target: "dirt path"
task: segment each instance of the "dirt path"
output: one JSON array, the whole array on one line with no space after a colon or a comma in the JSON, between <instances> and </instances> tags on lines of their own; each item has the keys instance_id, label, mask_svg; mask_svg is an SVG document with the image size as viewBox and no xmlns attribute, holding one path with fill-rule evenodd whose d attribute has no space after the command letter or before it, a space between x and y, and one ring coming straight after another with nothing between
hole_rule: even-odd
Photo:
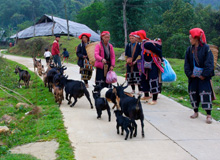
<instances>
[{"instance_id":1,"label":"dirt path","mask_svg":"<svg viewBox=\"0 0 220 160\"><path fill-rule=\"evenodd\" d=\"M195 120L188 118L192 114L192 110L187 108L172 100L160 94L157 106L153 106L143 103L142 105L144 110L145 120L145 138L141 137L140 123L138 120L138 134L136 138L125 141L123 136L116 134L116 126L115 117L112 110L112 122L107 122L107 112L103 112L101 121L96 119L96 109L90 109L89 103L85 97L79 99L75 106L72 108L68 106L66 101L64 101L60 109L62 111L67 132L74 148L75 156L77 160L126 160L178 160L189 160L193 159L206 160L218 160L220 156L219 147L220 149L220 127L219 122L214 121L213 124L209 125L205 123L205 116L201 115ZM79 67L72 64L65 64L68 68L66 72L70 79L80 80ZM5 55L5 57L12 60L27 66L29 69L33 70L32 58L26 58L15 56ZM94 103L91 93L93 83L94 85L95 71L92 78L89 82L90 87L89 89L92 102ZM124 82L124 78L118 77L119 84L120 83ZM42 64L45 64L44 59Z\"/></svg>"}]
</instances>

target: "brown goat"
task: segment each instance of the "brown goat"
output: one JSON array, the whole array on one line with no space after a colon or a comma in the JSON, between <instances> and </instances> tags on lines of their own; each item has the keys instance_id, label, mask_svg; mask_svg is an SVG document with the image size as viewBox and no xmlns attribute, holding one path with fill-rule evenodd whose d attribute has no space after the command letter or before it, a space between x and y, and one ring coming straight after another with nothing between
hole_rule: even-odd
<instances>
[{"instance_id":1,"label":"brown goat","mask_svg":"<svg viewBox=\"0 0 220 160\"><path fill-rule=\"evenodd\" d=\"M35 68L39 68L37 67L43 65L41 63L41 59L39 60L36 59L36 57L33 57L34 70L35 72Z\"/></svg>"},{"instance_id":2,"label":"brown goat","mask_svg":"<svg viewBox=\"0 0 220 160\"><path fill-rule=\"evenodd\" d=\"M39 65L37 68L37 69L39 76L43 76L42 75L45 71L44 66L43 65Z\"/></svg>"},{"instance_id":3,"label":"brown goat","mask_svg":"<svg viewBox=\"0 0 220 160\"><path fill-rule=\"evenodd\" d=\"M55 102L59 104L59 107L61 105L62 101L63 99L64 101L63 90L61 87L53 85L54 94L55 98Z\"/></svg>"},{"instance_id":4,"label":"brown goat","mask_svg":"<svg viewBox=\"0 0 220 160\"><path fill-rule=\"evenodd\" d=\"M30 76L31 77L28 71L20 69L17 65L14 72L17 73L15 74L19 73L19 82L18 83L20 88L20 81L23 80L26 87L29 87Z\"/></svg>"}]
</instances>

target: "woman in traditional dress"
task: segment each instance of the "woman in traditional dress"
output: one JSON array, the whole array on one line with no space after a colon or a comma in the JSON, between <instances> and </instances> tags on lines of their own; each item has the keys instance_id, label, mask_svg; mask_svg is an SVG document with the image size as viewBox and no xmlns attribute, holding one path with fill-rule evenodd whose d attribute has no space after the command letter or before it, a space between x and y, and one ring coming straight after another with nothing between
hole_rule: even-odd
<instances>
[{"instance_id":1,"label":"woman in traditional dress","mask_svg":"<svg viewBox=\"0 0 220 160\"><path fill-rule=\"evenodd\" d=\"M135 85L138 85L139 95L141 90L140 85L140 78L139 71L137 65L137 60L141 59L141 44L136 41L136 35L133 31L129 36L130 43L127 44L125 52L125 59L127 63L126 64L127 68L126 77L127 80L129 85L131 85L132 90L132 94L135 94Z\"/></svg>"},{"instance_id":2,"label":"woman in traditional dress","mask_svg":"<svg viewBox=\"0 0 220 160\"><path fill-rule=\"evenodd\" d=\"M101 85L99 86L111 88L112 86L112 84L107 84L106 81L106 75L108 71L112 71L114 69L115 63L115 55L114 50L112 44L109 43L110 37L110 33L107 31L103 31L101 34L101 39L100 43L96 45L95 50L95 56L96 62L95 60L96 74L96 81L95 79L96 85Z\"/></svg>"},{"instance_id":3,"label":"woman in traditional dress","mask_svg":"<svg viewBox=\"0 0 220 160\"><path fill-rule=\"evenodd\" d=\"M144 100L149 101L151 97L150 98L149 91L152 95L152 101L147 104L154 105L157 103L158 93L162 92L161 91L160 82L161 84L161 72L164 72L164 68L162 66L162 44L161 40L155 41L149 40L146 36L146 32L143 30L141 30L137 32L139 36L142 41L142 57L143 57L142 61L143 68L143 72L141 75L141 84L142 90L145 94L145 96L141 99Z\"/></svg>"},{"instance_id":4,"label":"woman in traditional dress","mask_svg":"<svg viewBox=\"0 0 220 160\"><path fill-rule=\"evenodd\" d=\"M212 99L214 95L213 92L211 84L211 77L214 76L214 60L213 55L209 47L206 43L206 38L205 34L203 30L199 28L194 28L189 31L189 34L190 32L189 38L191 45L186 51L184 68L186 76L188 77L188 90L190 98L191 104L194 110L194 114L189 117L193 119L194 119L198 117L199 116L198 111L199 106L201 101L202 108L206 111L207 114L206 123L210 124L212 121L211 113L212 107Z\"/></svg>"},{"instance_id":5,"label":"woman in traditional dress","mask_svg":"<svg viewBox=\"0 0 220 160\"><path fill-rule=\"evenodd\" d=\"M89 44L91 35L90 33L82 33L79 37L79 39L82 39L82 42L78 45L77 49L78 63L77 63L80 68L81 79L85 81L84 82L87 88L89 87L88 82L88 80L90 80L92 75L92 71L91 70L89 71L90 70L85 70L85 66L86 64L84 63L89 63L89 60L86 49L85 47Z\"/></svg>"}]
</instances>

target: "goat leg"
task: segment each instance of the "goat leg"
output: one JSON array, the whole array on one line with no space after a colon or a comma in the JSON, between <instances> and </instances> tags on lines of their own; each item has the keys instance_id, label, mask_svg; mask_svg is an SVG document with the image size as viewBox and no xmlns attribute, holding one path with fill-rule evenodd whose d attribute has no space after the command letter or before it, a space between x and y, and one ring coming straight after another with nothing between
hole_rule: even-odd
<instances>
[{"instance_id":1,"label":"goat leg","mask_svg":"<svg viewBox=\"0 0 220 160\"><path fill-rule=\"evenodd\" d=\"M72 105L69 106L72 107L76 104L77 100L76 96L75 98L74 96L74 103L73 101Z\"/></svg>"},{"instance_id":2,"label":"goat leg","mask_svg":"<svg viewBox=\"0 0 220 160\"><path fill-rule=\"evenodd\" d=\"M117 124L116 128L117 130L117 134L119 134L119 127L121 127Z\"/></svg>"},{"instance_id":3,"label":"goat leg","mask_svg":"<svg viewBox=\"0 0 220 160\"><path fill-rule=\"evenodd\" d=\"M124 135L124 129L122 125L121 130L121 135Z\"/></svg>"},{"instance_id":4,"label":"goat leg","mask_svg":"<svg viewBox=\"0 0 220 160\"><path fill-rule=\"evenodd\" d=\"M141 121L142 133L142 134L143 139L145 137L144 132L144 124L143 119L139 120Z\"/></svg>"},{"instance_id":5,"label":"goat leg","mask_svg":"<svg viewBox=\"0 0 220 160\"><path fill-rule=\"evenodd\" d=\"M110 107L108 105L107 114L108 112L109 123L111 120L111 116Z\"/></svg>"},{"instance_id":6,"label":"goat leg","mask_svg":"<svg viewBox=\"0 0 220 160\"><path fill-rule=\"evenodd\" d=\"M125 128L126 134L125 140L127 140L129 133L129 131L127 127Z\"/></svg>"},{"instance_id":7,"label":"goat leg","mask_svg":"<svg viewBox=\"0 0 220 160\"><path fill-rule=\"evenodd\" d=\"M133 132L133 128L130 124L129 128L131 133L130 134L130 139L132 139Z\"/></svg>"},{"instance_id":8,"label":"goat leg","mask_svg":"<svg viewBox=\"0 0 220 160\"><path fill-rule=\"evenodd\" d=\"M91 106L91 109L93 109L93 105L91 101L89 93L87 89L85 88L84 92L86 97L87 97L88 100Z\"/></svg>"},{"instance_id":9,"label":"goat leg","mask_svg":"<svg viewBox=\"0 0 220 160\"><path fill-rule=\"evenodd\" d=\"M136 120L132 120L132 124L134 129L134 135L132 136L136 137L137 135L137 125L135 121Z\"/></svg>"}]
</instances>

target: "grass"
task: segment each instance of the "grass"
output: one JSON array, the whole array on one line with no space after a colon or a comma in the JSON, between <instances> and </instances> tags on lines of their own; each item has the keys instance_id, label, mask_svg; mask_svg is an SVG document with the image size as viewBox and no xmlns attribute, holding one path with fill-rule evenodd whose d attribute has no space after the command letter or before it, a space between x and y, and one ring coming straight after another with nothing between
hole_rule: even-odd
<instances>
[{"instance_id":1,"label":"grass","mask_svg":"<svg viewBox=\"0 0 220 160\"><path fill-rule=\"evenodd\" d=\"M64 126L63 117L58 105L54 102L54 98L53 94L48 92L48 88L45 88L41 79L32 72L30 70L31 77L30 88L18 88L18 76L14 72L15 65L19 65L23 69L28 70L27 67L6 59L0 58L0 78L0 84L14 90L22 95L32 102L33 104L42 108L42 112L39 116L35 115L31 115L25 116L26 112L30 111L32 109L31 107L27 108L21 107L16 110L15 106L19 101L13 97L10 96L1 90L0 91L0 99L1 97L0 106L0 117L6 114L11 116L16 119L8 124L0 120L0 125L2 126L6 125L10 130L11 132L0 135L0 142L4 144L3 146L0 146L0 159L11 159L16 160L21 159L20 156L22 155L14 155L10 154L9 149L16 146L33 142L42 141L49 141L55 139L59 143L59 147L56 152L58 156L57 159L60 160L66 160L74 158L73 151ZM8 93L13 94L12 91ZM9 158L14 157L16 158ZM25 155L22 156L25 157Z\"/></svg>"}]
</instances>

